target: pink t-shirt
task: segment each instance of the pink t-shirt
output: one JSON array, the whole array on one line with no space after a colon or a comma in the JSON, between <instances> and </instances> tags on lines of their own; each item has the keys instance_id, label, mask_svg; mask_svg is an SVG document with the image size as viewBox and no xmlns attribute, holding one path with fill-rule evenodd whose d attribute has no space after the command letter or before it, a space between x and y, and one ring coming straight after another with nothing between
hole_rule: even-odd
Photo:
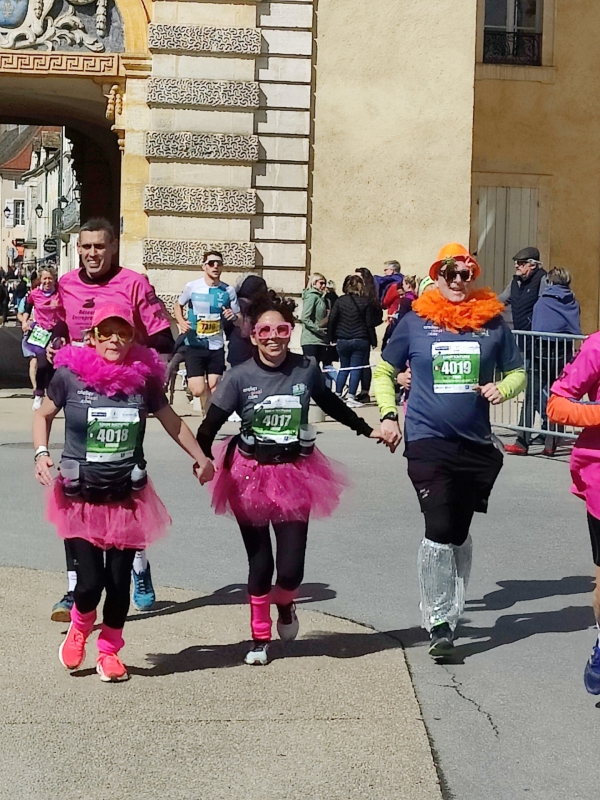
<instances>
[{"instance_id":1,"label":"pink t-shirt","mask_svg":"<svg viewBox=\"0 0 600 800\"><path fill-rule=\"evenodd\" d=\"M92 319L95 309L109 303L119 303L130 307L133 311L135 324L138 331L148 337L169 328L169 321L165 311L153 288L145 276L120 266L115 273L113 271L108 278L97 283L89 284L80 279L82 270L75 270L66 274L59 280L58 289L65 310L66 320L71 340L81 341L87 331L91 329Z\"/></svg>"},{"instance_id":2,"label":"pink t-shirt","mask_svg":"<svg viewBox=\"0 0 600 800\"><path fill-rule=\"evenodd\" d=\"M47 294L38 287L30 292L28 299L28 303L32 304L35 310L35 323L50 332L57 323L65 320L65 312L58 293L56 290L51 294Z\"/></svg>"}]
</instances>

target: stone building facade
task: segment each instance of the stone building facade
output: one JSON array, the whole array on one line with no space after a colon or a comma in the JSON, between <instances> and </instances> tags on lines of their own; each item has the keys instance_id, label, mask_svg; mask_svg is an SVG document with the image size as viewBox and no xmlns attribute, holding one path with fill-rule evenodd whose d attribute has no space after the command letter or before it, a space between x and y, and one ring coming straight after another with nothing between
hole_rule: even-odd
<instances>
[{"instance_id":1,"label":"stone building facade","mask_svg":"<svg viewBox=\"0 0 600 800\"><path fill-rule=\"evenodd\" d=\"M278 0L62 0L7 0L0 10L0 116L2 120L65 125L110 151L119 148L121 263L147 273L161 295L173 297L199 267L205 247L217 247L224 252L228 275L251 269L262 272L272 286L299 295L311 268L339 280L356 265L365 264L377 270L384 259L398 257L412 272L422 272L441 240L469 238L471 135L476 10L472 0L439 0L435 5L378 0L377 9L362 0ZM460 43L450 60L439 46L450 23ZM100 179L81 181L83 214L89 196L97 194Z\"/></svg>"}]
</instances>

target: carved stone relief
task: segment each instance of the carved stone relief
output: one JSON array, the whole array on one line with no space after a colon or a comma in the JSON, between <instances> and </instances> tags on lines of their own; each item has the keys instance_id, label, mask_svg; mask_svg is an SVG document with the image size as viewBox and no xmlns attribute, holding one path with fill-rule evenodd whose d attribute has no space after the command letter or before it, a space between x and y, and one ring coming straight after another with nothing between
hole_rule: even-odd
<instances>
[{"instance_id":1,"label":"carved stone relief","mask_svg":"<svg viewBox=\"0 0 600 800\"><path fill-rule=\"evenodd\" d=\"M8 50L28 49L39 50L65 50L101 52L120 52L124 50L122 21L114 0L0 0L0 48Z\"/></svg>"},{"instance_id":2,"label":"carved stone relief","mask_svg":"<svg viewBox=\"0 0 600 800\"><path fill-rule=\"evenodd\" d=\"M147 101L149 105L211 107L258 108L259 102L259 90L258 83L254 82L220 81L185 79L161 78L150 78L148 82Z\"/></svg>"},{"instance_id":3,"label":"carved stone relief","mask_svg":"<svg viewBox=\"0 0 600 800\"><path fill-rule=\"evenodd\" d=\"M258 55L261 51L262 42L261 31L255 28L217 27L182 25L150 24L148 29L149 45L150 50L189 52L203 52L226 53L241 55Z\"/></svg>"},{"instance_id":4,"label":"carved stone relief","mask_svg":"<svg viewBox=\"0 0 600 800\"><path fill-rule=\"evenodd\" d=\"M216 188L153 186L146 186L144 197L144 210L150 212L176 215L181 214L201 214L242 216L253 215L256 211L256 195L255 190L243 190Z\"/></svg>"},{"instance_id":5,"label":"carved stone relief","mask_svg":"<svg viewBox=\"0 0 600 800\"><path fill-rule=\"evenodd\" d=\"M258 160L259 150L258 137L254 135L212 134L181 132L168 133L164 132L148 132L146 139L146 156L149 158L167 160L189 160L198 161L209 160L243 162L253 162Z\"/></svg>"},{"instance_id":6,"label":"carved stone relief","mask_svg":"<svg viewBox=\"0 0 600 800\"><path fill-rule=\"evenodd\" d=\"M203 262L204 254L207 250L215 249L223 253L225 267L246 268L255 267L255 244L250 242L206 242L186 240L167 240L149 239L144 241L144 250L143 257L145 266L181 267L192 266L200 266Z\"/></svg>"}]
</instances>

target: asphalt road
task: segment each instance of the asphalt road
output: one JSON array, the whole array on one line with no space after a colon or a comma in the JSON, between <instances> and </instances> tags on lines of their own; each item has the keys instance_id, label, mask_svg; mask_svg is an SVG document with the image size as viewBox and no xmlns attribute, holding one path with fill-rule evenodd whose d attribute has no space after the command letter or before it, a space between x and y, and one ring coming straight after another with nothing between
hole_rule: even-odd
<instances>
[{"instance_id":1,"label":"asphalt road","mask_svg":"<svg viewBox=\"0 0 600 800\"><path fill-rule=\"evenodd\" d=\"M570 496L567 460L507 457L486 517L478 514L473 527L474 560L467 612L458 633L457 664L436 666L427 655L419 625L416 556L423 525L403 458L345 431L333 429L318 437L321 449L347 464L354 483L334 519L311 524L304 594L318 609L374 626L399 638L405 645L416 688L448 796L462 800L573 800L595 796L597 747L594 732L600 709L582 686L582 670L594 639L588 597L592 564L583 504ZM235 596L244 591L245 557L235 523L211 514L207 493L194 484L187 459L151 420L146 445L153 481L175 520L171 537L151 549L154 583L207 592L223 589ZM61 570L63 562L60 544L42 518L42 490L34 483L28 433L31 412L23 413L23 425L5 430L0 399L0 479L3 520L0 555L1 564ZM62 441L58 424L53 438Z\"/></svg>"}]
</instances>

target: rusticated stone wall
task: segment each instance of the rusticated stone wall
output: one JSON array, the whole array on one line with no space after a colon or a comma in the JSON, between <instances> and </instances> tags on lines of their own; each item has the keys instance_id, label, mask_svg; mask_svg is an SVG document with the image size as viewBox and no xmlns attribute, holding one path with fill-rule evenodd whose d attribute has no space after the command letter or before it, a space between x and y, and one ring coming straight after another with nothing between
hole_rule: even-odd
<instances>
[{"instance_id":1,"label":"rusticated stone wall","mask_svg":"<svg viewBox=\"0 0 600 800\"><path fill-rule=\"evenodd\" d=\"M198 272L204 250L214 247L222 251L227 267L226 279L235 280L236 272L252 269L263 273L270 286L298 294L304 288L307 265L307 227L311 122L314 7L312 0L283 0L279 2L203 0L156 0L149 30L149 46L152 53L152 74L147 83L146 99L150 122L144 145L150 174L143 198L143 208L148 217L148 235L143 247L143 262L162 297L174 295Z\"/></svg>"}]
</instances>

